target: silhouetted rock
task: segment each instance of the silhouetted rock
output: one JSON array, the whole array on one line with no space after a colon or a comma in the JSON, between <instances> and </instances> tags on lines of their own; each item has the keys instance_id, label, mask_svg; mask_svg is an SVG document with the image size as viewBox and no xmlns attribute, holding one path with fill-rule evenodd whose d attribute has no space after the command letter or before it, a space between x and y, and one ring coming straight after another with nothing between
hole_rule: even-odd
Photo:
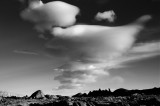
<instances>
[{"instance_id":1,"label":"silhouetted rock","mask_svg":"<svg viewBox=\"0 0 160 106\"><path fill-rule=\"evenodd\" d=\"M35 99L46 99L46 98L44 94L41 90L37 90L37 91L33 93L30 97L30 98Z\"/></svg>"},{"instance_id":2,"label":"silhouetted rock","mask_svg":"<svg viewBox=\"0 0 160 106\"><path fill-rule=\"evenodd\" d=\"M72 96L73 97L100 97L115 96L126 96L141 95L157 95L159 94L160 96L160 88L153 88L149 89L137 90L138 89L133 90L129 90L122 88L120 88L112 92L110 89L106 90L100 90L102 89L90 91L88 94L84 93L78 93Z\"/></svg>"},{"instance_id":3,"label":"silhouetted rock","mask_svg":"<svg viewBox=\"0 0 160 106\"><path fill-rule=\"evenodd\" d=\"M129 95L129 90L122 88L120 88L116 90L112 93L116 96L124 96Z\"/></svg>"}]
</instances>

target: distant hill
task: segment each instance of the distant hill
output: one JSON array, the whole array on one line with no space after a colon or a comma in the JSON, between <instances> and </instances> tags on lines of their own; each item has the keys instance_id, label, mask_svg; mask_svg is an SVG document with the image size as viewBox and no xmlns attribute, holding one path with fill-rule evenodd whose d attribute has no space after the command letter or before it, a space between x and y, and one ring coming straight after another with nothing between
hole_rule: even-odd
<instances>
[{"instance_id":1,"label":"distant hill","mask_svg":"<svg viewBox=\"0 0 160 106\"><path fill-rule=\"evenodd\" d=\"M152 95L152 94L155 95L160 94L160 87L158 88L145 89L141 90L136 89L134 90L129 90L121 88L114 91L113 94L113 95L120 96L126 96L134 94L137 94L135 93L139 94Z\"/></svg>"},{"instance_id":2,"label":"distant hill","mask_svg":"<svg viewBox=\"0 0 160 106\"><path fill-rule=\"evenodd\" d=\"M106 90L100 90L102 89L90 91L87 95L87 93L78 93L72 96L73 97L92 97L107 96L128 96L136 94L152 95L160 95L160 87L158 88L154 87L156 88L147 89L139 90L138 89L130 90L122 88L116 89L116 90L112 92L110 89Z\"/></svg>"}]
</instances>

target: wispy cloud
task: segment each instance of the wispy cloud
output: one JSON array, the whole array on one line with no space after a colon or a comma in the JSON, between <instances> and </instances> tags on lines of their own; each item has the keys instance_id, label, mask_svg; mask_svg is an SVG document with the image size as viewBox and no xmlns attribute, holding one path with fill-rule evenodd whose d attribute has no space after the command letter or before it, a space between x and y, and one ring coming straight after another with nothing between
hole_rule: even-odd
<instances>
[{"instance_id":1,"label":"wispy cloud","mask_svg":"<svg viewBox=\"0 0 160 106\"><path fill-rule=\"evenodd\" d=\"M131 48L133 49L129 51L132 53L149 53L156 52L160 54L159 50L160 52L160 41L155 41L155 42L141 43L137 44L134 48Z\"/></svg>"},{"instance_id":2,"label":"wispy cloud","mask_svg":"<svg viewBox=\"0 0 160 106\"><path fill-rule=\"evenodd\" d=\"M15 50L12 52L16 53L21 54L34 55L40 55L37 53L32 51L24 50Z\"/></svg>"},{"instance_id":3,"label":"wispy cloud","mask_svg":"<svg viewBox=\"0 0 160 106\"><path fill-rule=\"evenodd\" d=\"M80 88L85 84L89 83L96 82L97 77L103 75L101 76L106 75L108 76L109 74L108 72L103 70L102 67L103 66L98 66L98 64L91 64L91 63L86 64L82 62L71 62L68 64L66 64L56 69L56 70L60 72L59 75L57 75L54 79L59 81L62 85L57 88L60 89L67 89ZM99 64L99 65L103 65L101 64Z\"/></svg>"},{"instance_id":4,"label":"wispy cloud","mask_svg":"<svg viewBox=\"0 0 160 106\"><path fill-rule=\"evenodd\" d=\"M117 58L107 62L109 63L107 64L110 64L110 69L112 69L123 68L128 67L127 64L138 61L145 59L151 58L157 56L159 56L160 54L160 42L150 42L148 43L142 43L138 44L135 46L134 46L128 51L123 55L122 55ZM108 70L107 66L106 69L107 70Z\"/></svg>"},{"instance_id":5,"label":"wispy cloud","mask_svg":"<svg viewBox=\"0 0 160 106\"><path fill-rule=\"evenodd\" d=\"M142 43L138 44L131 49L126 55L122 57L120 61L122 62L120 63L123 63L137 61L139 60L148 58L160 55L160 42L151 42L149 43Z\"/></svg>"}]
</instances>

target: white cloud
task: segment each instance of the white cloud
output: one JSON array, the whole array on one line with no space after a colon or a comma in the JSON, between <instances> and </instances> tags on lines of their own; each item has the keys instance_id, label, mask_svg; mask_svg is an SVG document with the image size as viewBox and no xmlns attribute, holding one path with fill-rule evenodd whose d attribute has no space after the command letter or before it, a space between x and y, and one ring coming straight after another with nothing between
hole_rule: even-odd
<instances>
[{"instance_id":1,"label":"white cloud","mask_svg":"<svg viewBox=\"0 0 160 106\"><path fill-rule=\"evenodd\" d=\"M63 64L59 67L54 70L59 71L59 74L54 76L54 79L60 82L60 86L56 89L67 89L80 88L84 86L85 84L95 82L99 76L106 75L104 76L109 76L108 70L115 68L119 68L123 63L141 58L142 60L142 55L139 55L141 47L134 48L133 45L139 32L144 29L144 25L152 16L147 15L140 18L134 22L130 24L122 26L114 27L101 26L93 25L73 25L76 21L75 17L79 12L79 8L75 6L59 1L55 1L44 4L38 0L30 0L28 8L22 11L21 15L23 19L28 20L35 23L36 29L41 32L48 31L54 36L46 45L47 52L57 57L64 58L69 61L65 64ZM98 13L96 17L98 20L109 19L111 22L113 19L113 12L109 11L111 12ZM123 78L119 77L115 77L113 80L124 82ZM152 54L144 54L143 57L147 57ZM68 27L66 28L60 28L62 27ZM148 49L144 51L148 52Z\"/></svg>"},{"instance_id":2,"label":"white cloud","mask_svg":"<svg viewBox=\"0 0 160 106\"><path fill-rule=\"evenodd\" d=\"M70 85L70 84L75 88L74 84L78 84L83 85L87 83L95 82L99 76L104 75L109 75L108 70L112 68L117 68L121 67L121 64L127 61L129 61L135 59L135 57L131 59L131 58L128 59L125 55L132 47L135 41L136 37L136 36L143 28L143 22L147 21L147 17L150 19L148 16L145 16L140 18L137 23L133 23L128 25L116 27L110 27L91 25L75 25L65 29L57 27L53 29L52 33L54 37L47 45L48 49L52 50L52 54L58 56L63 57L68 57L69 61L69 63L61 66L62 67L60 67L56 69L61 71L61 74L55 77L55 80L59 80L62 85L64 89L66 84L66 83Z\"/></svg>"},{"instance_id":3,"label":"white cloud","mask_svg":"<svg viewBox=\"0 0 160 106\"><path fill-rule=\"evenodd\" d=\"M134 47L130 52L137 53L141 53L152 52L156 52L160 54L160 40L159 42L157 41L155 42L146 43L142 43L136 44L138 45Z\"/></svg>"},{"instance_id":4,"label":"white cloud","mask_svg":"<svg viewBox=\"0 0 160 106\"><path fill-rule=\"evenodd\" d=\"M103 67L98 67L98 66L96 63L95 65L90 63L89 64L85 64L80 62L70 62L72 63L66 64L62 66L55 70L60 72L60 74L58 74L58 75L54 77L54 79L60 81L61 84L63 84L59 86L58 89L63 89L61 88L68 89L72 89L77 87L80 88L85 84L89 83L96 82L97 77L103 75L108 75L110 74L102 69L101 68Z\"/></svg>"},{"instance_id":5,"label":"white cloud","mask_svg":"<svg viewBox=\"0 0 160 106\"><path fill-rule=\"evenodd\" d=\"M153 43L149 42L151 43L144 43L138 44L135 46L134 46L130 49L124 54L120 56L117 58L111 60L107 63L105 63L110 65L107 66L106 64L106 70L112 69L123 68L128 67L127 64L137 61L140 61L141 60L150 58L160 55L160 47L159 49L160 45L159 47L160 42L151 42Z\"/></svg>"},{"instance_id":6,"label":"white cloud","mask_svg":"<svg viewBox=\"0 0 160 106\"><path fill-rule=\"evenodd\" d=\"M91 61L105 61L112 58L120 55L127 50L130 49L133 44L135 40L135 38L138 33L138 32L142 30L142 26L144 26L140 23L136 24L131 24L125 26L115 27L110 27L91 25L75 25L65 29L61 28L53 28L52 35L53 33L54 38L47 45L48 49L51 49L53 52L53 54L57 52L58 52L58 55L62 56L62 55L70 57L72 60Z\"/></svg>"},{"instance_id":7,"label":"white cloud","mask_svg":"<svg viewBox=\"0 0 160 106\"><path fill-rule=\"evenodd\" d=\"M125 63L137 61L139 60L148 58L160 55L160 43L158 40L157 42L143 43L138 44L135 46L129 51L128 52L127 54L123 56L119 59L119 63L123 63L123 64Z\"/></svg>"},{"instance_id":8,"label":"white cloud","mask_svg":"<svg viewBox=\"0 0 160 106\"><path fill-rule=\"evenodd\" d=\"M74 24L76 21L75 17L79 12L79 11L78 7L74 6L64 2L59 1L55 1L44 4L40 1L42 0L29 0L29 7L25 9L25 10L21 12L21 17L26 20L28 20L35 23L36 24L35 27L38 31L43 32L47 30L52 30L50 29L54 26L61 26L66 27Z\"/></svg>"},{"instance_id":9,"label":"white cloud","mask_svg":"<svg viewBox=\"0 0 160 106\"><path fill-rule=\"evenodd\" d=\"M114 22L116 18L116 15L113 10L109 10L111 11L106 11L102 13L100 12L97 13L95 17L95 20L100 21L104 20L105 21L110 22Z\"/></svg>"}]
</instances>

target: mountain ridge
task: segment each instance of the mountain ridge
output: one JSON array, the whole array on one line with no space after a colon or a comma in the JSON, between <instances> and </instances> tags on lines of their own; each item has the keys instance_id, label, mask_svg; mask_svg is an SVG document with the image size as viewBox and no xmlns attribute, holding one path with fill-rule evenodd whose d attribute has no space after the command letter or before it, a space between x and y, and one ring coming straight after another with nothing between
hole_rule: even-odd
<instances>
[{"instance_id":1,"label":"mountain ridge","mask_svg":"<svg viewBox=\"0 0 160 106\"><path fill-rule=\"evenodd\" d=\"M113 91L109 90L111 89L106 90L108 89L102 90L101 89L97 90L90 91L87 93L78 93L72 96L73 97L91 97L106 96L128 96L136 94L140 94L144 95L142 94L147 95L156 95L160 94L160 87L153 87L155 88L144 89L140 90L136 89L129 90L124 88L119 88Z\"/></svg>"}]
</instances>

